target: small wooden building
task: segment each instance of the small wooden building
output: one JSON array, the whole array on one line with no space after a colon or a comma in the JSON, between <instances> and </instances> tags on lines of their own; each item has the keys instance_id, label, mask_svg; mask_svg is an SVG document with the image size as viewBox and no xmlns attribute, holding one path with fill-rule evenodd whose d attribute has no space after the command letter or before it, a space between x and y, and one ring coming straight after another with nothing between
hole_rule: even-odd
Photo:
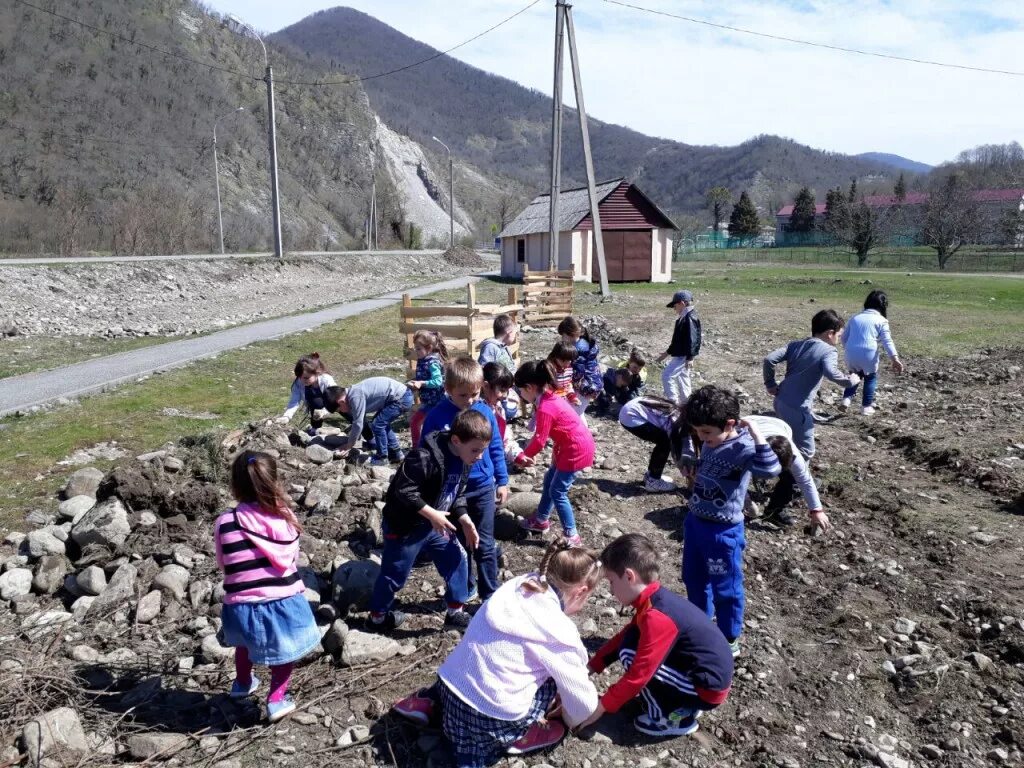
<instances>
[{"instance_id":1,"label":"small wooden building","mask_svg":"<svg viewBox=\"0 0 1024 768\"><path fill-rule=\"evenodd\" d=\"M609 282L640 281L667 282L671 279L672 259L672 238L677 227L655 204L634 185L621 178L597 184L596 188ZM564 191L560 194L558 211L560 232L556 270L572 270L576 281L595 282L600 279L593 236L593 224L586 187ZM525 269L544 270L549 269L549 193L536 197L501 233L501 275L509 277L520 277Z\"/></svg>"}]
</instances>

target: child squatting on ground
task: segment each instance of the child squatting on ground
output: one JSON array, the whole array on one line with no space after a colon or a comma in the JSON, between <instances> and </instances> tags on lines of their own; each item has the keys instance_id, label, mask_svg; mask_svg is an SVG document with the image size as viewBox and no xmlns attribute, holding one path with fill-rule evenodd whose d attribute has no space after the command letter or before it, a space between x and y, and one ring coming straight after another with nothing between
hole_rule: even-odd
<instances>
[{"instance_id":1,"label":"child squatting on ground","mask_svg":"<svg viewBox=\"0 0 1024 768\"><path fill-rule=\"evenodd\" d=\"M536 572L505 582L476 613L464 637L438 670L438 679L433 686L394 704L394 712L421 725L439 724L452 748L457 768L482 768L496 763L504 754L518 755L554 747L565 735L566 729L586 721L597 710L598 696L587 670L587 653L572 617L582 609L602 577L601 562L592 550L572 549L561 539L550 544ZM559 716L544 716L555 706L556 695L560 698Z\"/></svg>"},{"instance_id":2,"label":"child squatting on ground","mask_svg":"<svg viewBox=\"0 0 1024 768\"><path fill-rule=\"evenodd\" d=\"M641 395L646 382L646 359L639 350L633 348L627 360L611 360L603 375L604 388L595 401L595 409L599 415L606 415L614 401L621 406Z\"/></svg>"},{"instance_id":3,"label":"child squatting on ground","mask_svg":"<svg viewBox=\"0 0 1024 768\"><path fill-rule=\"evenodd\" d=\"M328 408L325 396L328 388L336 386L336 382L327 369L317 351L299 358L294 367L294 379L291 387L289 400L283 415L277 418L278 423L286 424L290 422L301 406L305 404L310 420L312 430L319 428L323 422L323 418Z\"/></svg>"},{"instance_id":4,"label":"child squatting on ground","mask_svg":"<svg viewBox=\"0 0 1024 768\"><path fill-rule=\"evenodd\" d=\"M230 691L231 698L244 698L256 692L261 683L252 673L253 664L270 666L270 676L267 707L269 721L276 722L295 710L295 703L286 695L294 663L319 646L321 637L304 594L305 587L297 572L301 527L279 482L275 460L266 453L244 451L232 462L230 487L238 506L220 515L214 525L214 540L217 564L223 573L224 596L222 616L224 644L235 648L236 676Z\"/></svg>"},{"instance_id":5,"label":"child squatting on ground","mask_svg":"<svg viewBox=\"0 0 1024 768\"><path fill-rule=\"evenodd\" d=\"M327 394L328 408L346 414L352 422L347 441L340 450L343 455L355 448L361 436L368 413L373 414L369 424L374 439L375 454L370 463L381 466L400 462L405 458L397 436L392 427L392 423L411 408L413 401L412 391L403 383L386 377L370 377L351 387L331 387Z\"/></svg>"},{"instance_id":6,"label":"child squatting on ground","mask_svg":"<svg viewBox=\"0 0 1024 768\"><path fill-rule=\"evenodd\" d=\"M563 529L563 535L571 546L582 546L568 493L579 472L593 464L595 445L592 434L569 403L554 392L555 382L554 373L546 361L532 361L524 364L514 376L515 384L523 400L535 404L536 431L533 437L516 460L516 466L532 466L534 457L543 450L549 438L553 441L552 462L544 477L541 497L537 511L531 517L520 520L521 526L531 532L543 534L550 529L549 519L553 508L557 512Z\"/></svg>"},{"instance_id":7,"label":"child squatting on ground","mask_svg":"<svg viewBox=\"0 0 1024 768\"><path fill-rule=\"evenodd\" d=\"M419 444L421 429L427 413L444 395L443 387L444 367L448 360L448 351L441 334L433 331L422 330L415 333L413 337L414 352L417 359L415 378L407 383L408 388L418 391L420 404L410 419L410 429L411 443L414 448Z\"/></svg>"},{"instance_id":8,"label":"child squatting on ground","mask_svg":"<svg viewBox=\"0 0 1024 768\"><path fill-rule=\"evenodd\" d=\"M662 381L665 397L678 403L685 403L691 392L691 375L693 362L700 351L702 343L702 329L700 319L693 305L694 298L692 293L686 289L676 292L666 307L676 310L677 316L674 326L672 338L668 349L656 359L659 363L668 358L668 362L663 370Z\"/></svg>"},{"instance_id":9,"label":"child squatting on ground","mask_svg":"<svg viewBox=\"0 0 1024 768\"><path fill-rule=\"evenodd\" d=\"M601 560L611 593L618 602L635 610L633 619L594 654L588 665L592 672L599 673L618 660L626 672L603 695L597 708L581 728L595 722L606 712L614 713L632 699L639 697L646 711L634 719L636 729L648 735L669 737L686 735L697 731L700 714L722 704L728 696L733 676L733 659L729 644L719 630L703 612L688 600L658 583L658 556L650 540L638 533L622 535L608 545L601 554Z\"/></svg>"},{"instance_id":10,"label":"child squatting on ground","mask_svg":"<svg viewBox=\"0 0 1024 768\"><path fill-rule=\"evenodd\" d=\"M847 368L860 376L863 382L862 414L868 416L875 412L874 403L880 358L879 345L890 358L893 371L900 375L904 370L904 365L901 361L892 338L887 317L888 299L884 291L874 290L866 297L863 311L854 316L844 328L841 336ZM844 391L841 406L842 411L848 409L857 391L857 384L853 384Z\"/></svg>"},{"instance_id":11,"label":"child squatting on ground","mask_svg":"<svg viewBox=\"0 0 1024 768\"><path fill-rule=\"evenodd\" d=\"M408 454L390 483L383 512L382 528L384 540L380 571L373 589L366 629L372 632L387 632L405 623L406 614L392 609L395 596L404 586L421 549L429 554L446 585L445 599L447 606L444 625L462 630L469 624L469 615L462 609L469 597L469 566L466 551L455 534L458 524L471 552L477 548L477 532L466 507L465 490L470 469L486 451L491 439L491 426L484 414L467 409L456 416L449 431L430 433Z\"/></svg>"},{"instance_id":12,"label":"child squatting on ground","mask_svg":"<svg viewBox=\"0 0 1024 768\"><path fill-rule=\"evenodd\" d=\"M767 478L779 476L781 468L776 455L754 426L740 420L739 402L735 392L708 385L695 392L687 403L686 419L703 444L695 469L694 485L684 523L684 536L682 578L686 587L688 599L704 611L709 618L713 616L735 655L739 654L739 637L742 631L745 600L743 580L743 554L745 538L743 509L751 477Z\"/></svg>"}]
</instances>

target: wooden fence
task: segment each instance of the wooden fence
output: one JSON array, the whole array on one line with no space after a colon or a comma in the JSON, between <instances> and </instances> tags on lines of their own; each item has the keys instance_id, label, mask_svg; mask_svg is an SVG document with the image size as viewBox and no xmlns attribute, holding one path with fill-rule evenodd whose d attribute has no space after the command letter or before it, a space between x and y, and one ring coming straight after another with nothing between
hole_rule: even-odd
<instances>
[{"instance_id":1,"label":"wooden fence","mask_svg":"<svg viewBox=\"0 0 1024 768\"><path fill-rule=\"evenodd\" d=\"M502 314L511 314L520 322L524 307L518 301L518 293L516 287L509 287L506 305L477 303L474 283L467 286L467 305L443 305L431 304L413 305L413 300L409 294L403 294L400 315L400 332L405 336L404 357L408 362L410 379L415 376L416 359L413 341L414 334L422 329L442 333L449 352L454 356L463 353L477 359L480 345L485 339L493 337L493 319ZM519 358L519 340L508 348L518 366Z\"/></svg>"},{"instance_id":2,"label":"wooden fence","mask_svg":"<svg viewBox=\"0 0 1024 768\"><path fill-rule=\"evenodd\" d=\"M548 271L533 271L526 269L523 275L523 304L525 308L525 322L532 326L547 326L556 325L565 317L572 314L574 282L572 270Z\"/></svg>"}]
</instances>

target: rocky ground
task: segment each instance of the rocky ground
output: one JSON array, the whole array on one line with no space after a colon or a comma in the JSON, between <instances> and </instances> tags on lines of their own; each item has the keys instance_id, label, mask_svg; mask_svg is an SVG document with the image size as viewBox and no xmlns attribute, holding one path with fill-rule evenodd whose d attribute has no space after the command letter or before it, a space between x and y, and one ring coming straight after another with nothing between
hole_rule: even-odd
<instances>
[{"instance_id":1,"label":"rocky ground","mask_svg":"<svg viewBox=\"0 0 1024 768\"><path fill-rule=\"evenodd\" d=\"M290 258L281 263L270 259L211 261L192 261L66 265L37 267L0 267L0 334L7 336L171 336L195 334L396 290L415 283L441 280L475 270L462 259L441 260L435 255L354 255Z\"/></svg>"},{"instance_id":2,"label":"rocky ground","mask_svg":"<svg viewBox=\"0 0 1024 768\"><path fill-rule=\"evenodd\" d=\"M44 765L171 764L230 767L256 764L446 766L437 734L418 731L385 714L392 700L432 680L433 671L458 638L442 631L441 582L429 567L415 571L401 599L412 620L390 640L360 633L379 535L380 501L391 471L334 460L335 427L311 441L271 424L255 424L229 434L190 437L120 464L106 475L87 466L71 474L62 499L29 515L23 533L10 532L0 550L0 644L0 683L8 708L0 728L0 766L42 759ZM1024 582L1021 571L1024 403L1018 379L1022 350L992 350L954 365L910 358L904 379L883 378L876 417L845 416L821 428L814 470L836 530L824 536L750 522L746 563L747 626L732 695L690 738L656 742L631 730L629 709L545 755L507 759L504 766L803 766L1021 765L1024 694ZM230 651L217 642L220 589L209 525L226 502L225 463L245 446L277 452L291 495L306 512L302 574L324 634L324 653L308 658L293 679L300 713L276 726L261 725L260 701L233 702L224 693L231 681ZM679 590L680 533L686 503L676 494L647 495L637 487L649 452L612 420L592 418L599 460L571 492L584 539L597 548L626 530L644 532L664 555L663 582ZM773 344L772 308L761 308L753 325L746 308L709 305L704 310L708 334L697 378L737 387L750 413L767 409L757 361ZM584 294L576 303L592 320L607 354L635 344L657 352L669 339L663 313L628 302L600 306ZM505 576L526 572L540 560L541 542L518 539L514 515L533 511L541 469L514 475L512 499L498 518ZM578 618L585 641L595 648L627 619L603 589ZM545 353L554 339L551 330L524 334L527 352ZM820 409L834 413L837 390L826 391ZM615 666L598 683L608 685L619 671Z\"/></svg>"}]
</instances>

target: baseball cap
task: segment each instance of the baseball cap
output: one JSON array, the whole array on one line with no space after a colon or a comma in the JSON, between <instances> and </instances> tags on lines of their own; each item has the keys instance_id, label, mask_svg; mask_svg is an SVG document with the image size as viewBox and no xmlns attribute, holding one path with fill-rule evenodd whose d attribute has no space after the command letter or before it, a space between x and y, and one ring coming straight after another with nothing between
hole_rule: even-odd
<instances>
[{"instance_id":1,"label":"baseball cap","mask_svg":"<svg viewBox=\"0 0 1024 768\"><path fill-rule=\"evenodd\" d=\"M693 302L693 294L688 290L681 290L674 293L671 301L667 304L667 308L671 308L676 304L683 301L690 303Z\"/></svg>"}]
</instances>

